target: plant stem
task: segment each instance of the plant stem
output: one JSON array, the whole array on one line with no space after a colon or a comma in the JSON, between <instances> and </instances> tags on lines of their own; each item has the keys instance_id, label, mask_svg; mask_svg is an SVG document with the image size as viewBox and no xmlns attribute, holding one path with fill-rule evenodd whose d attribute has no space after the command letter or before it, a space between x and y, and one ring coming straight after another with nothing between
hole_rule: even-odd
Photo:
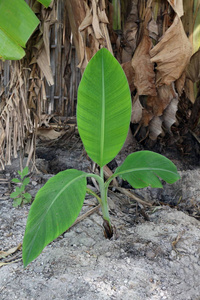
<instances>
[{"instance_id":1,"label":"plant stem","mask_svg":"<svg viewBox=\"0 0 200 300\"><path fill-rule=\"evenodd\" d=\"M113 231L112 226L110 220L109 212L108 207L107 197L108 189L108 185L105 185L104 180L103 167L101 167L100 170L100 176L99 176L95 174L88 174L87 177L92 177L96 179L99 185L99 186L101 198L100 200L99 197L97 199L99 202L100 203L104 221L103 227L104 225L105 232L104 232L106 237L111 238L113 234Z\"/></svg>"},{"instance_id":2,"label":"plant stem","mask_svg":"<svg viewBox=\"0 0 200 300\"><path fill-rule=\"evenodd\" d=\"M107 221L110 227L111 227L111 224L109 214L108 208L107 197L107 190L106 190L104 185L103 185L101 186L100 187L101 200L102 200L101 206L103 217L103 219Z\"/></svg>"},{"instance_id":3,"label":"plant stem","mask_svg":"<svg viewBox=\"0 0 200 300\"><path fill-rule=\"evenodd\" d=\"M100 170L100 176L102 179L101 184L99 184L100 191L102 203L101 206L103 215L103 219L107 221L111 227L111 225L109 215L108 209L107 198L107 189L105 188L104 179L103 167L101 167ZM103 185L102 183L103 181Z\"/></svg>"},{"instance_id":4,"label":"plant stem","mask_svg":"<svg viewBox=\"0 0 200 300\"><path fill-rule=\"evenodd\" d=\"M99 185L101 197L102 202L101 207L104 221L103 225L105 230L104 233L107 238L111 238L113 234L113 229L110 220L107 198L108 188L105 186L104 179L103 167L100 168L100 173L102 180L103 181L100 181L104 183Z\"/></svg>"}]
</instances>

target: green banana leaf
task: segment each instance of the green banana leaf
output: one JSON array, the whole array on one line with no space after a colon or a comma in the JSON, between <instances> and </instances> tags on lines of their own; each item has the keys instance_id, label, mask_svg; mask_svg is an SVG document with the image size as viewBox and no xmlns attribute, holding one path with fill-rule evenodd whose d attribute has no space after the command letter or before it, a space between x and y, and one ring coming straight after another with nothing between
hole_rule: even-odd
<instances>
[{"instance_id":1,"label":"green banana leaf","mask_svg":"<svg viewBox=\"0 0 200 300\"><path fill-rule=\"evenodd\" d=\"M50 4L52 0L36 0L42 4L47 8Z\"/></svg>"},{"instance_id":2,"label":"green banana leaf","mask_svg":"<svg viewBox=\"0 0 200 300\"><path fill-rule=\"evenodd\" d=\"M131 112L131 99L129 87L126 77L120 65L107 49L103 48L97 52L88 64L83 75L78 91L77 120L79 133L87 153L93 161L97 163L101 167L105 165L113 159L117 155L124 143L127 135L130 122Z\"/></svg>"},{"instance_id":3,"label":"green banana leaf","mask_svg":"<svg viewBox=\"0 0 200 300\"><path fill-rule=\"evenodd\" d=\"M82 207L85 198L86 190L86 173L74 169L70 169L59 173L49 180L38 192L29 212L23 243L23 262L25 267L41 253L45 246L51 242L69 228L75 221Z\"/></svg>"},{"instance_id":4,"label":"green banana leaf","mask_svg":"<svg viewBox=\"0 0 200 300\"><path fill-rule=\"evenodd\" d=\"M158 179L160 178L167 182L171 184L175 182L180 179L180 175L178 174L176 166L168 159L160 154L149 151L140 151L131 154L127 157L121 166L117 168L113 176L113 177L120 176L124 180L128 181L131 186L135 188L143 188L149 186L153 188L163 188L161 181Z\"/></svg>"},{"instance_id":5,"label":"green banana leaf","mask_svg":"<svg viewBox=\"0 0 200 300\"><path fill-rule=\"evenodd\" d=\"M26 47L26 43L39 23L39 21L31 9L24 0L1 0L0 3L0 59L7 60L19 60L25 55L25 51L22 49ZM39 1L45 5L50 4L51 0L43 0Z\"/></svg>"}]
</instances>

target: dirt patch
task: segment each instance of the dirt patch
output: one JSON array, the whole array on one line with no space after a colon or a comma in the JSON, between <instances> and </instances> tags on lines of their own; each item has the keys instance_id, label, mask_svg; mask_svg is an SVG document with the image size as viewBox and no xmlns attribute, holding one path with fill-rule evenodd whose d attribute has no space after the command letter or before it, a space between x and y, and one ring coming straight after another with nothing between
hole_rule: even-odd
<instances>
[{"instance_id":1,"label":"dirt patch","mask_svg":"<svg viewBox=\"0 0 200 300\"><path fill-rule=\"evenodd\" d=\"M199 220L200 192L199 184L200 176L200 168L192 170L181 170L181 181L173 185L165 185L163 190L147 188L135 191L136 195L153 205L149 208L131 200L122 194L114 190L109 192L110 211L112 222L117 229L113 239L109 240L105 239L103 234L101 213L97 211L70 229L45 248L42 254L24 270L21 258L21 250L0 261L11 263L0 267L0 299L18 299L22 300L41 299L47 300L54 299L86 300L90 299L145 300L200 300L200 288L199 284L200 270L200 224ZM19 160L16 160L12 166L7 168L1 175L5 182L0 185L0 250L7 250L22 243L26 221L30 205L17 209L12 207L12 200L8 197L13 188L9 183L10 179L19 168ZM37 160L37 167L45 171L40 174L32 173L29 190L34 196L37 191L52 174L47 174L51 170L53 162L57 167L60 162L64 169L70 167L85 170L89 168L90 164L80 146L72 151L68 149L53 150L49 156L53 155L49 161L43 157L45 152L42 148ZM97 205L96 199L87 196L81 215Z\"/></svg>"}]
</instances>

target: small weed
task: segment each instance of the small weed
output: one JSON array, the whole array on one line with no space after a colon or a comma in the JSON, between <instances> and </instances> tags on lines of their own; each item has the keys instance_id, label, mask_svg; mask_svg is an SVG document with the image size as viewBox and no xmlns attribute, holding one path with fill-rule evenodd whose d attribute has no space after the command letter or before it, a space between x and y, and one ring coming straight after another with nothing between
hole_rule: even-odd
<instances>
[{"instance_id":1,"label":"small weed","mask_svg":"<svg viewBox=\"0 0 200 300\"><path fill-rule=\"evenodd\" d=\"M13 198L13 207L16 207L21 206L26 203L28 203L30 202L32 197L31 197L30 193L25 192L26 187L29 182L30 182L30 178L28 177L26 177L29 171L28 167L25 167L22 171L23 172L19 171L18 172L20 179L18 178L14 178L13 177L12 182L18 184L18 186L16 186L15 191L12 193L11 193L10 197Z\"/></svg>"}]
</instances>

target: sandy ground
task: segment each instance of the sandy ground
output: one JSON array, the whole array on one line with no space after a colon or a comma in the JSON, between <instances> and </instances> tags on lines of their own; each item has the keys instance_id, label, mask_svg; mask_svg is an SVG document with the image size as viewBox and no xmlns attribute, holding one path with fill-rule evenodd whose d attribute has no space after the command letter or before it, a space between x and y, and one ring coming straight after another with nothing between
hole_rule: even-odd
<instances>
[{"instance_id":1,"label":"sandy ground","mask_svg":"<svg viewBox=\"0 0 200 300\"><path fill-rule=\"evenodd\" d=\"M24 269L21 258L22 253L20 249L8 257L0 259L0 263L9 263L0 267L0 300L40 300L62 299L71 300L81 299L108 300L200 300L200 222L185 212L180 211L167 205L155 205L158 199L164 203L177 203L177 209L187 207L191 215L197 216L200 203L200 168L195 170L181 172L182 179L176 184L172 186L165 185L164 190L154 190L146 189L135 192L154 205L150 207L144 207L148 220L140 213L141 206L135 202L131 202L124 195L114 192L109 193L110 212L112 221L116 228L116 233L113 239L109 240L105 239L103 234L101 213L97 211L70 229L45 248L42 254ZM17 209L12 207L12 200L8 197L13 187L4 182L0 186L0 251L6 251L22 243L28 212L31 205L26 205ZM31 182L28 189L33 195L50 175L31 175ZM95 199L88 197L83 207L82 214L89 210L97 204ZM13 171L18 166L14 165L1 173L1 178L10 180L10 177L14 176Z\"/></svg>"}]
</instances>

